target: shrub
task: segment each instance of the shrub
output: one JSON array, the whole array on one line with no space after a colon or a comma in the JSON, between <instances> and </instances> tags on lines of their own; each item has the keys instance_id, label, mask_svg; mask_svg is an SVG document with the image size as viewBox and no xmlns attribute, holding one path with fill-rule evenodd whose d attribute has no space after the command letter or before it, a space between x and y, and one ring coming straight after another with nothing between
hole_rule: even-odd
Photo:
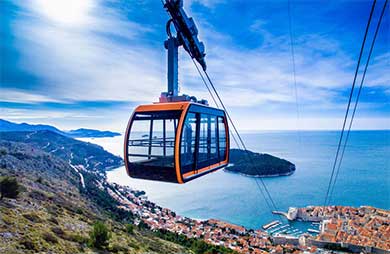
<instances>
[{"instance_id":1,"label":"shrub","mask_svg":"<svg viewBox=\"0 0 390 254\"><path fill-rule=\"evenodd\" d=\"M43 180L41 176L37 178L36 182L42 184L43 182Z\"/></svg>"},{"instance_id":2,"label":"shrub","mask_svg":"<svg viewBox=\"0 0 390 254\"><path fill-rule=\"evenodd\" d=\"M59 223L57 219L55 218L57 217L51 216L48 220L48 221L53 223L54 224L58 225Z\"/></svg>"},{"instance_id":3,"label":"shrub","mask_svg":"<svg viewBox=\"0 0 390 254\"><path fill-rule=\"evenodd\" d=\"M64 237L65 233L60 227L53 227L52 226L51 231L57 235L58 236L62 238Z\"/></svg>"},{"instance_id":4,"label":"shrub","mask_svg":"<svg viewBox=\"0 0 390 254\"><path fill-rule=\"evenodd\" d=\"M150 229L149 225L145 223L145 222L141 220L138 225L138 227L140 230L145 229L147 230Z\"/></svg>"},{"instance_id":5,"label":"shrub","mask_svg":"<svg viewBox=\"0 0 390 254\"><path fill-rule=\"evenodd\" d=\"M35 243L31 240L27 238L24 238L19 242L25 249L29 250L38 251L38 248Z\"/></svg>"},{"instance_id":6,"label":"shrub","mask_svg":"<svg viewBox=\"0 0 390 254\"><path fill-rule=\"evenodd\" d=\"M137 243L133 242L128 242L127 244L129 247L137 250L141 248L140 247Z\"/></svg>"},{"instance_id":7,"label":"shrub","mask_svg":"<svg viewBox=\"0 0 390 254\"><path fill-rule=\"evenodd\" d=\"M132 234L134 233L134 225L130 224L128 224L127 223L126 228L127 233Z\"/></svg>"},{"instance_id":8,"label":"shrub","mask_svg":"<svg viewBox=\"0 0 390 254\"><path fill-rule=\"evenodd\" d=\"M110 252L114 253L125 252L125 253L128 252L128 248L125 246L121 245L117 243L112 244L109 248L108 248Z\"/></svg>"},{"instance_id":9,"label":"shrub","mask_svg":"<svg viewBox=\"0 0 390 254\"><path fill-rule=\"evenodd\" d=\"M58 243L58 240L52 233L48 232L44 232L42 235L43 238L46 242L51 243Z\"/></svg>"},{"instance_id":10,"label":"shrub","mask_svg":"<svg viewBox=\"0 0 390 254\"><path fill-rule=\"evenodd\" d=\"M23 217L30 221L34 223L41 223L43 221L40 217L40 216L33 212L32 213L24 214L23 213Z\"/></svg>"},{"instance_id":11,"label":"shrub","mask_svg":"<svg viewBox=\"0 0 390 254\"><path fill-rule=\"evenodd\" d=\"M75 212L80 215L82 215L84 213L82 208L78 207L78 209L77 207Z\"/></svg>"},{"instance_id":12,"label":"shrub","mask_svg":"<svg viewBox=\"0 0 390 254\"><path fill-rule=\"evenodd\" d=\"M15 177L11 177L7 176L0 179L0 200L4 198L2 197L13 198L17 198L17 197L19 193L19 185Z\"/></svg>"},{"instance_id":13,"label":"shrub","mask_svg":"<svg viewBox=\"0 0 390 254\"><path fill-rule=\"evenodd\" d=\"M103 249L108 246L108 242L110 238L110 234L108 229L106 225L103 223L99 221L94 224L92 232L90 233L90 237L89 242L90 246L94 247L98 249Z\"/></svg>"},{"instance_id":14,"label":"shrub","mask_svg":"<svg viewBox=\"0 0 390 254\"><path fill-rule=\"evenodd\" d=\"M210 246L206 243L203 241L194 241L191 246L191 249L197 254L199 254L208 253Z\"/></svg>"}]
</instances>

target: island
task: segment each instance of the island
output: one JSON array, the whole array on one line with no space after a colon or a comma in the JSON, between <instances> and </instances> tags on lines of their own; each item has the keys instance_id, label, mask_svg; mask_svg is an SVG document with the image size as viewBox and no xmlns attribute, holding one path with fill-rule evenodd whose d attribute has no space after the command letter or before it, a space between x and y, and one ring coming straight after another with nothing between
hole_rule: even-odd
<instances>
[{"instance_id":1,"label":"island","mask_svg":"<svg viewBox=\"0 0 390 254\"><path fill-rule=\"evenodd\" d=\"M290 175L294 173L296 168L294 164L284 159L279 158L268 154L256 153L248 150L248 151L237 149L230 149L230 163L224 170L227 172L238 173L246 176L255 177L267 177L282 176L286 176ZM253 166L252 161L257 166L255 167Z\"/></svg>"},{"instance_id":2,"label":"island","mask_svg":"<svg viewBox=\"0 0 390 254\"><path fill-rule=\"evenodd\" d=\"M80 128L75 130L65 131L66 135L75 138L94 138L113 137L119 136L122 134L115 132L107 131L103 131L91 129Z\"/></svg>"}]
</instances>

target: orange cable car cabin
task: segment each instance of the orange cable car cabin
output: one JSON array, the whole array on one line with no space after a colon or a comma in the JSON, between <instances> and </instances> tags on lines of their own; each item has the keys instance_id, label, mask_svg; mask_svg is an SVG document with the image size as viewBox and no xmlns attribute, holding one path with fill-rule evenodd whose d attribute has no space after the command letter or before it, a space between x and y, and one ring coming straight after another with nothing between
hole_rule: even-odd
<instances>
[{"instance_id":1,"label":"orange cable car cabin","mask_svg":"<svg viewBox=\"0 0 390 254\"><path fill-rule=\"evenodd\" d=\"M188 101L184 102L176 102L160 103L137 106L129 122L125 138L125 161L127 172L131 177L144 179L177 183L184 183L226 166L228 162L229 141L227 120L224 111L197 103Z\"/></svg>"},{"instance_id":2,"label":"orange cable car cabin","mask_svg":"<svg viewBox=\"0 0 390 254\"><path fill-rule=\"evenodd\" d=\"M227 166L229 159L229 131L225 112L220 109L210 107L205 99L198 101L194 96L178 95L178 49L181 45L189 54L195 60L206 70L204 44L197 37L198 31L192 18L188 17L183 8L183 0L165 0L164 7L171 17L166 26L168 38L164 44L168 52L168 92L162 92L158 103L137 106L129 121L125 135L124 146L124 159L127 172L130 177L176 183L184 183ZM172 35L170 28L173 23L177 33L176 37Z\"/></svg>"}]
</instances>

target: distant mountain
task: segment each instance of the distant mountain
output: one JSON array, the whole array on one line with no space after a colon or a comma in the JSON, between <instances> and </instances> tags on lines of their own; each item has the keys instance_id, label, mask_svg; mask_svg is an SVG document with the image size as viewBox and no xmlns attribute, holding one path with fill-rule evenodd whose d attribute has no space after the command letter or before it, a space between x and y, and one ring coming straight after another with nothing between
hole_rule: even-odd
<instances>
[{"instance_id":1,"label":"distant mountain","mask_svg":"<svg viewBox=\"0 0 390 254\"><path fill-rule=\"evenodd\" d=\"M294 164L284 159L279 158L268 154L262 154L249 151L245 151L237 149L230 149L230 165L224 169L226 170L224 171L237 173L248 176L257 177L284 176L293 174L296 168Z\"/></svg>"},{"instance_id":2,"label":"distant mountain","mask_svg":"<svg viewBox=\"0 0 390 254\"><path fill-rule=\"evenodd\" d=\"M122 135L119 133L108 131L102 131L90 129L80 128L81 129L71 130L66 132L67 135L72 137L85 138L93 138L108 137L113 137Z\"/></svg>"},{"instance_id":3,"label":"distant mountain","mask_svg":"<svg viewBox=\"0 0 390 254\"><path fill-rule=\"evenodd\" d=\"M0 132L19 131L35 131L48 130L62 135L71 137L76 138L90 138L113 137L122 135L119 133L108 131L102 131L90 129L86 129L82 128L74 130L66 131L62 131L53 126L47 125L43 125L41 124L35 125L24 123L19 124L4 120L0 118Z\"/></svg>"},{"instance_id":4,"label":"distant mountain","mask_svg":"<svg viewBox=\"0 0 390 254\"><path fill-rule=\"evenodd\" d=\"M25 123L23 123L19 124L8 121L1 119L0 120L0 131L32 131L47 130L58 133L63 134L63 132L56 128L52 126L48 125L44 125L40 124L36 125L32 125Z\"/></svg>"}]
</instances>

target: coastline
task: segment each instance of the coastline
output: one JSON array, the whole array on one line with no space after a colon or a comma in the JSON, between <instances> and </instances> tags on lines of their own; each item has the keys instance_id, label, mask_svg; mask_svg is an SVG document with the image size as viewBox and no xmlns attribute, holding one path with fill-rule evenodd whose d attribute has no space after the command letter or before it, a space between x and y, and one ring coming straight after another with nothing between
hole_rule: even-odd
<instances>
[{"instance_id":1,"label":"coastline","mask_svg":"<svg viewBox=\"0 0 390 254\"><path fill-rule=\"evenodd\" d=\"M280 175L276 174L272 176L255 176L240 174L247 177L235 176L240 173L223 169L216 172L191 184L182 186L158 182L142 181L138 179L133 179L128 177L124 168L120 166L107 171L109 181L124 185L128 185L141 190L145 190L150 200L169 208L181 214L194 218L212 218L220 218L252 228L272 221L273 215L267 209L263 200L259 199L257 207L250 205L255 199L249 195L241 197L242 193L253 193L253 187L250 181L259 177L264 177L268 185L284 193L279 202L283 202L287 205L279 208L285 209L292 205L299 207L308 205L302 201L301 193L309 195L310 203L319 204L324 198L317 193L324 191L319 184L322 174L327 164L323 155L330 156L329 150L321 150L323 146L323 140L327 141L331 138L329 132L314 135L318 143L315 148L320 150L322 155L318 158L317 153L313 154L308 153L299 165L300 170L299 174L295 174L291 177L276 177L293 175L292 173ZM381 199L372 196L372 190L367 193L355 188L351 189L355 194L346 200L336 196L335 203L342 205L351 205L357 207L363 204L368 204L385 209L389 209L385 196L388 192L373 180L370 184L375 184L374 192L380 194ZM113 138L95 139L92 141L114 154L122 154L122 136ZM287 154L292 158L301 158L302 153L287 153L294 150L289 149L288 135L282 143L269 143L268 139L274 140L274 135L268 137L261 134L261 138L266 138L265 145L271 147L281 148L279 156ZM369 164L374 172L383 174L382 170L375 165L381 162L380 160L373 165ZM375 155L381 154L383 143L375 145ZM195 210L188 209L189 202L200 209ZM235 207L234 211L242 215L237 215L228 209L230 205ZM362 137L370 136L374 135L369 132ZM314 187L319 189L315 192L310 192ZM179 197L174 203L172 196ZM363 160L362 167L367 166ZM317 160L315 164L311 164L313 160ZM304 147L310 147L310 152L314 148L309 146ZM310 184L301 184L309 181ZM295 135L290 138L295 140ZM219 199L220 196L227 199ZM311 172L309 174L300 172ZM362 181L357 178L357 182ZM258 150L262 149L259 145ZM359 198L355 198L358 194Z\"/></svg>"},{"instance_id":2,"label":"coastline","mask_svg":"<svg viewBox=\"0 0 390 254\"><path fill-rule=\"evenodd\" d=\"M242 175L242 176L254 178L272 178L276 177L289 176L291 175L296 171L294 170L290 172L281 174L263 175L250 175L239 172L231 171L225 168L222 170L227 173Z\"/></svg>"}]
</instances>

